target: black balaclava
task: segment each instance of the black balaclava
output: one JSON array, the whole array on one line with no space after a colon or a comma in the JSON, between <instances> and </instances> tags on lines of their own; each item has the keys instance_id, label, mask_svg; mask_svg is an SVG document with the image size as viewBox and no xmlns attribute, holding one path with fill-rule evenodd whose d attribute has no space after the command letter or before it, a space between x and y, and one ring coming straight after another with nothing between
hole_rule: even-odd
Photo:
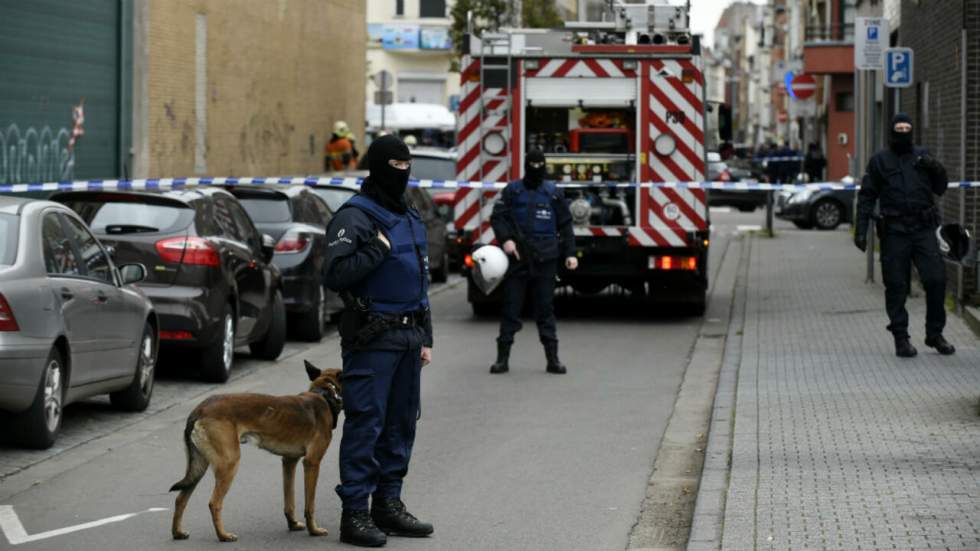
<instances>
[{"instance_id":1,"label":"black balaclava","mask_svg":"<svg viewBox=\"0 0 980 551\"><path fill-rule=\"evenodd\" d=\"M906 113L898 113L892 118L890 130L889 146L892 151L899 155L912 153L914 145L913 136L914 126L912 131L905 133L896 132L894 128L897 123L906 123L913 124L911 119Z\"/></svg>"},{"instance_id":2,"label":"black balaclava","mask_svg":"<svg viewBox=\"0 0 980 551\"><path fill-rule=\"evenodd\" d=\"M389 160L411 161L411 155L407 146L398 138L392 135L385 135L374 140L370 145L367 152L369 168L369 175L363 182L361 191L386 209L403 215L407 210L407 203L404 195L410 175L410 170L401 170L389 165Z\"/></svg>"},{"instance_id":3,"label":"black balaclava","mask_svg":"<svg viewBox=\"0 0 980 551\"><path fill-rule=\"evenodd\" d=\"M545 159L544 154L539 150L535 149L526 154L524 167L525 173L523 180L525 187L529 189L536 189L543 181L546 174L546 167L535 168L531 167L531 162L540 163L544 163Z\"/></svg>"}]
</instances>

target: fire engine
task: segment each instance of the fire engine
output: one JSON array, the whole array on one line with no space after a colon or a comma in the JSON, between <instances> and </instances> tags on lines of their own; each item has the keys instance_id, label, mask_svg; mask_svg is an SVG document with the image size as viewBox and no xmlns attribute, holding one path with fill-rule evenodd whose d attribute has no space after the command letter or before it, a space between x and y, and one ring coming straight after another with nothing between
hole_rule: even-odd
<instances>
[{"instance_id":1,"label":"fire engine","mask_svg":"<svg viewBox=\"0 0 980 551\"><path fill-rule=\"evenodd\" d=\"M579 269L560 273L561 285L581 294L596 294L612 287L657 302L685 303L699 316L705 309L708 270L709 224L706 190L672 183L705 180L704 81L699 38L689 33L689 3L664 0L629 3L610 0L606 6L603 22L569 22L561 30L515 29L465 36L457 133L457 181L504 182L522 177L524 153L535 148L544 151L549 178L559 181L573 214ZM498 189L460 187L454 199L455 224L460 236L473 246L495 242L489 219ZM468 296L476 314L489 313L501 297L484 295L470 280Z\"/></svg>"}]
</instances>

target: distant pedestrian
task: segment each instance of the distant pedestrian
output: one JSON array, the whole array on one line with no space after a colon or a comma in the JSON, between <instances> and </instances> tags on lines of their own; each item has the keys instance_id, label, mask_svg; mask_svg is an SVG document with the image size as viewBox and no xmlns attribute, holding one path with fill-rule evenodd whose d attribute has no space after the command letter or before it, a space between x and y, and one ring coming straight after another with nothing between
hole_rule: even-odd
<instances>
[{"instance_id":1,"label":"distant pedestrian","mask_svg":"<svg viewBox=\"0 0 980 551\"><path fill-rule=\"evenodd\" d=\"M858 196L856 232L854 238L855 244L862 252L867 250L867 232L876 201L880 202L881 224L881 252L882 274L885 286L886 309L890 322L887 329L893 334L897 357L913 357L918 353L910 341L908 330L909 315L905 307L912 264L916 267L926 294L926 345L935 349L942 355L954 355L955 349L942 335L946 320L945 301L946 274L936 234L941 219L933 195L942 195L948 187L946 169L923 148L914 146L911 118L901 112L893 118L888 148L878 152L870 159Z\"/></svg>"},{"instance_id":2,"label":"distant pedestrian","mask_svg":"<svg viewBox=\"0 0 980 551\"><path fill-rule=\"evenodd\" d=\"M823 181L824 175L824 169L827 163L817 143L810 143L808 149L806 156L804 160L804 170L807 175L809 182L819 182Z\"/></svg>"},{"instance_id":3,"label":"distant pedestrian","mask_svg":"<svg viewBox=\"0 0 980 551\"><path fill-rule=\"evenodd\" d=\"M324 168L326 172L353 169L357 168L358 153L356 146L356 141L346 122L342 121L337 121L334 126L334 131L329 142L325 148L325 157Z\"/></svg>"}]
</instances>

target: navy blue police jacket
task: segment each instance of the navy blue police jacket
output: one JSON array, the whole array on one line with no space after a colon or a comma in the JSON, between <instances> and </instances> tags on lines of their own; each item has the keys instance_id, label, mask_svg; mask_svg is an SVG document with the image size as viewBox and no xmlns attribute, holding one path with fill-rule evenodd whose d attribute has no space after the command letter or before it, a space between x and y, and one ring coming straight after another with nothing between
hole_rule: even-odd
<instances>
[{"instance_id":1,"label":"navy blue police jacket","mask_svg":"<svg viewBox=\"0 0 980 551\"><path fill-rule=\"evenodd\" d=\"M363 347L378 350L404 350L433 346L428 296L428 259L425 227L417 211L411 207L404 215L389 211L365 195L358 194L342 206L329 224L327 230L324 276L324 286L338 292L347 292L367 303L369 312L388 314L421 313L419 322L415 327L391 328ZM390 250L378 236L380 230L391 244ZM344 345L351 345L351 335L342 335Z\"/></svg>"},{"instance_id":2,"label":"navy blue police jacket","mask_svg":"<svg viewBox=\"0 0 980 551\"><path fill-rule=\"evenodd\" d=\"M507 185L494 205L491 217L491 224L497 241L502 244L507 240L524 241L532 259L538 262L546 262L575 255L575 242L571 214L563 194L553 181L545 181L533 189L526 187L523 180L515 180Z\"/></svg>"}]
</instances>

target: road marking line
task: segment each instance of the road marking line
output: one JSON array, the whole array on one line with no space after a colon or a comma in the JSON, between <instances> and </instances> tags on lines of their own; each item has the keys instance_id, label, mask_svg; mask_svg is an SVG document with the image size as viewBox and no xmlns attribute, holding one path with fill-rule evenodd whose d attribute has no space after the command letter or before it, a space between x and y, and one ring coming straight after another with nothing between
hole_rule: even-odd
<instances>
[{"instance_id":1,"label":"road marking line","mask_svg":"<svg viewBox=\"0 0 980 551\"><path fill-rule=\"evenodd\" d=\"M9 505L0 505L0 529L4 534L11 545L16 545L33 542L67 534L125 520L149 512L162 512L170 510L165 508L152 508L139 512L120 515L63 528L43 532L33 535L28 535L13 507Z\"/></svg>"}]
</instances>

